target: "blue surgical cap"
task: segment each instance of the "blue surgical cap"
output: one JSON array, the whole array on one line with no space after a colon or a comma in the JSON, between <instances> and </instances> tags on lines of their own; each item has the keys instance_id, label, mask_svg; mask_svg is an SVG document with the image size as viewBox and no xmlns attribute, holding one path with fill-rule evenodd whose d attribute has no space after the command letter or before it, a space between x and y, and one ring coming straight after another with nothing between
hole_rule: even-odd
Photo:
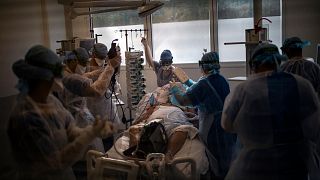
<instances>
[{"instance_id":1,"label":"blue surgical cap","mask_svg":"<svg viewBox=\"0 0 320 180\"><path fill-rule=\"evenodd\" d=\"M72 60L76 60L77 59L76 55L73 51L71 52L67 52L64 58L65 63L66 62L70 62Z\"/></svg>"},{"instance_id":2,"label":"blue surgical cap","mask_svg":"<svg viewBox=\"0 0 320 180\"><path fill-rule=\"evenodd\" d=\"M41 45L36 45L29 49L25 56L25 60L21 59L17 61L12 65L12 69L15 74L19 79L19 83L17 87L21 92L26 93L28 90L28 81L33 80L45 80L49 81L56 77L62 77L63 68L62 61L54 52L47 48Z\"/></svg>"},{"instance_id":3,"label":"blue surgical cap","mask_svg":"<svg viewBox=\"0 0 320 180\"><path fill-rule=\"evenodd\" d=\"M289 48L296 49L301 49L305 47L310 45L311 44L310 41L303 41L298 37L293 37L285 39L285 41L284 41L282 46L281 49Z\"/></svg>"},{"instance_id":4,"label":"blue surgical cap","mask_svg":"<svg viewBox=\"0 0 320 180\"><path fill-rule=\"evenodd\" d=\"M62 62L62 60L58 57L56 53L55 53L51 50L41 45L36 45L29 49L25 56L25 61L29 64L35 65L41 67L43 67L40 65L52 65L61 64Z\"/></svg>"},{"instance_id":5,"label":"blue surgical cap","mask_svg":"<svg viewBox=\"0 0 320 180\"><path fill-rule=\"evenodd\" d=\"M283 56L279 54L279 51L276 45L272 44L259 44L254 50L250 59L249 64L252 67L250 68L255 68L262 65L279 65L282 60L286 60L287 59Z\"/></svg>"},{"instance_id":6,"label":"blue surgical cap","mask_svg":"<svg viewBox=\"0 0 320 180\"><path fill-rule=\"evenodd\" d=\"M25 62L30 65L33 66L44 69L50 72L51 72L54 77L61 77L62 75L63 68L62 61L52 50L41 45L36 45L29 49L29 50L25 56Z\"/></svg>"},{"instance_id":7,"label":"blue surgical cap","mask_svg":"<svg viewBox=\"0 0 320 180\"><path fill-rule=\"evenodd\" d=\"M97 58L101 59L105 59L107 57L108 49L106 45L101 43L97 43L93 45L92 52Z\"/></svg>"},{"instance_id":8,"label":"blue surgical cap","mask_svg":"<svg viewBox=\"0 0 320 180\"><path fill-rule=\"evenodd\" d=\"M218 71L220 68L219 60L219 56L217 52L211 52L204 54L199 62L199 66L204 70L208 71L215 70L215 72L219 72Z\"/></svg>"},{"instance_id":9,"label":"blue surgical cap","mask_svg":"<svg viewBox=\"0 0 320 180\"><path fill-rule=\"evenodd\" d=\"M160 59L162 62L164 61L168 62L166 61L171 61L172 62L173 57L171 51L169 50L165 50L161 53L160 58Z\"/></svg>"},{"instance_id":10,"label":"blue surgical cap","mask_svg":"<svg viewBox=\"0 0 320 180\"><path fill-rule=\"evenodd\" d=\"M89 55L86 49L81 47L80 47L74 50L75 57L76 55L77 60L83 63L87 63L89 60Z\"/></svg>"}]
</instances>

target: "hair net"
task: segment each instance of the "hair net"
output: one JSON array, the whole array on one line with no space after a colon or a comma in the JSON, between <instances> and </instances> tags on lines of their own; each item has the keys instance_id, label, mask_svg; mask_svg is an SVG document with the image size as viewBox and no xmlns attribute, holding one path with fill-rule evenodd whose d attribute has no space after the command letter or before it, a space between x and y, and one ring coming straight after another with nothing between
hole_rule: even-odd
<instances>
[{"instance_id":1,"label":"hair net","mask_svg":"<svg viewBox=\"0 0 320 180\"><path fill-rule=\"evenodd\" d=\"M81 47L80 47L76 49L75 48L74 53L78 61L82 62L80 63L85 63L89 62L89 55L86 49Z\"/></svg>"},{"instance_id":2,"label":"hair net","mask_svg":"<svg viewBox=\"0 0 320 180\"><path fill-rule=\"evenodd\" d=\"M249 62L249 64L253 69L258 67L262 65L276 65L278 68L281 61L286 60L286 59L284 56L280 55L278 49L276 45L272 44L259 44L255 49L252 54L252 56Z\"/></svg>"},{"instance_id":3,"label":"hair net","mask_svg":"<svg viewBox=\"0 0 320 180\"><path fill-rule=\"evenodd\" d=\"M94 54L97 58L101 59L105 59L107 56L108 50L107 46L101 43L97 43L96 45L95 43L92 49L92 54Z\"/></svg>"},{"instance_id":4,"label":"hair net","mask_svg":"<svg viewBox=\"0 0 320 180\"><path fill-rule=\"evenodd\" d=\"M210 71L219 72L220 67L219 60L219 56L217 52L210 52L205 54L204 54L199 62L199 66L204 70Z\"/></svg>"},{"instance_id":5,"label":"hair net","mask_svg":"<svg viewBox=\"0 0 320 180\"><path fill-rule=\"evenodd\" d=\"M160 58L161 62L171 62L172 63L173 56L172 55L172 54L170 50L165 50L161 53Z\"/></svg>"},{"instance_id":6,"label":"hair net","mask_svg":"<svg viewBox=\"0 0 320 180\"><path fill-rule=\"evenodd\" d=\"M72 60L76 60L77 58L74 52L70 52L66 53L66 54L64 58L64 61L65 63L71 61Z\"/></svg>"},{"instance_id":7,"label":"hair net","mask_svg":"<svg viewBox=\"0 0 320 180\"><path fill-rule=\"evenodd\" d=\"M32 80L50 80L55 77L62 77L63 67L61 59L53 52L49 49L41 45L36 45L29 49L25 57L25 60L18 60L12 65L12 69L15 74L19 79L19 83L16 87L22 92L26 92L28 88L27 89L28 84L27 81Z\"/></svg>"},{"instance_id":8,"label":"hair net","mask_svg":"<svg viewBox=\"0 0 320 180\"><path fill-rule=\"evenodd\" d=\"M281 48L282 49L286 48L301 49L305 47L310 45L311 44L310 41L303 41L298 37L293 37L285 39Z\"/></svg>"},{"instance_id":9,"label":"hair net","mask_svg":"<svg viewBox=\"0 0 320 180\"><path fill-rule=\"evenodd\" d=\"M63 67L61 59L53 52L49 49L41 45L36 45L29 49L25 57L25 60L21 59L12 64L12 70L19 79L19 81L16 87L20 92L25 94L29 91L29 87L28 80L34 80L38 79L47 80L47 81L51 80L55 77L61 77L62 75Z\"/></svg>"}]
</instances>

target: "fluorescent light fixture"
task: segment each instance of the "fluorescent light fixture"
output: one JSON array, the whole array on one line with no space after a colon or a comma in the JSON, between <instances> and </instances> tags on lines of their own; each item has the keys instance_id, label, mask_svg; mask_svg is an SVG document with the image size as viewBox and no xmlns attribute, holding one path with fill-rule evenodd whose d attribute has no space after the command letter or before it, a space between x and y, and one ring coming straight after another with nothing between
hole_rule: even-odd
<instances>
[{"instance_id":1,"label":"fluorescent light fixture","mask_svg":"<svg viewBox=\"0 0 320 180\"><path fill-rule=\"evenodd\" d=\"M94 1L90 0L69 0L67 3L67 1L63 4L68 3L71 1L71 18L74 18L78 16L85 15L95 14L109 12L118 11L129 10L133 10L137 9L138 11L139 17L144 17L151 14L162 7L164 3L159 1L155 1L145 2L144 0L138 1L118 1L96 0ZM87 12L78 12L74 9L81 8L92 8L95 7L101 7L105 8L105 9Z\"/></svg>"},{"instance_id":2,"label":"fluorescent light fixture","mask_svg":"<svg viewBox=\"0 0 320 180\"><path fill-rule=\"evenodd\" d=\"M157 1L153 1L145 5L138 8L138 11L139 17L143 17L147 16L151 14L162 7L164 4L164 3Z\"/></svg>"}]
</instances>

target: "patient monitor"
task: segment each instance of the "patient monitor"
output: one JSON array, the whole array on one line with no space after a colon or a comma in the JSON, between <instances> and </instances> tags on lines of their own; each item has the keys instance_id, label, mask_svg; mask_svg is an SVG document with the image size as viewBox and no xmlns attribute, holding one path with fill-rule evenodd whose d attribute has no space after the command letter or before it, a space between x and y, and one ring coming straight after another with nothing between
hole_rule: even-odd
<instances>
[{"instance_id":1,"label":"patient monitor","mask_svg":"<svg viewBox=\"0 0 320 180\"><path fill-rule=\"evenodd\" d=\"M88 176L88 180L101 180L105 179L116 180L136 180L138 175L139 170L139 166L133 162L129 161L122 160L109 158L97 155L97 151L89 151L87 154L87 160ZM103 155L102 152L101 155Z\"/></svg>"}]
</instances>

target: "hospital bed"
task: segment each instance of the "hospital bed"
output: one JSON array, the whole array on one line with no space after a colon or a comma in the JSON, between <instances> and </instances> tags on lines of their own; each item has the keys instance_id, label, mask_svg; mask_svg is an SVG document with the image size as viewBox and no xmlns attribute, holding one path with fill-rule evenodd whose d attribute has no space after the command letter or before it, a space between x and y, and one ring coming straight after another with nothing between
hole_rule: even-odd
<instances>
[{"instance_id":1,"label":"hospital bed","mask_svg":"<svg viewBox=\"0 0 320 180\"><path fill-rule=\"evenodd\" d=\"M148 154L146 160L136 159L123 155L123 152L128 149L131 145L133 137L132 132L128 129L117 138L112 148L105 154L95 151L88 151L87 156L88 180L100 179L98 180L107 179L133 180L138 179L157 179L161 180L168 179L186 179L195 180L199 179L200 175L208 172L209 164L205 151L205 147L198 137L198 129L193 126L190 120L195 120L195 118L189 118L186 113L176 106L164 105L160 104L168 102L168 91L169 87L165 87L159 88L154 92L145 95L145 96L139 103L137 110L137 117L143 117L146 108L152 101L161 102L154 110L151 115L146 117L143 121L136 119L136 126L160 119L165 127L168 137L175 132L182 131L187 133L187 137L184 144L178 152L174 156L171 162L166 164L164 154L154 153Z\"/></svg>"},{"instance_id":2,"label":"hospital bed","mask_svg":"<svg viewBox=\"0 0 320 180\"><path fill-rule=\"evenodd\" d=\"M207 158L205 154L205 147L197 137L193 138L188 138L181 149L176 154L170 163L165 163L164 154L156 153L152 153L147 156L146 160L142 160L126 157L122 152L129 148L130 135L127 131L117 138L112 148L105 154L92 150L87 153L87 158L88 180L118 179L121 180L152 179L185 179L196 180L200 178L200 174L205 174L209 167ZM182 126L176 129L183 128L193 128Z\"/></svg>"},{"instance_id":3,"label":"hospital bed","mask_svg":"<svg viewBox=\"0 0 320 180\"><path fill-rule=\"evenodd\" d=\"M158 153L152 153L148 155L145 161L124 160L111 158L106 157L105 155L99 152L91 150L87 155L88 180L126 180L149 179L155 179L160 180L171 179L175 176L175 179L198 180L199 179L199 175L196 170L196 165L195 161L191 158L176 158L171 162L167 164L164 161L164 154ZM172 171L178 164L189 164L191 172L188 176L181 174L177 171Z\"/></svg>"}]
</instances>

